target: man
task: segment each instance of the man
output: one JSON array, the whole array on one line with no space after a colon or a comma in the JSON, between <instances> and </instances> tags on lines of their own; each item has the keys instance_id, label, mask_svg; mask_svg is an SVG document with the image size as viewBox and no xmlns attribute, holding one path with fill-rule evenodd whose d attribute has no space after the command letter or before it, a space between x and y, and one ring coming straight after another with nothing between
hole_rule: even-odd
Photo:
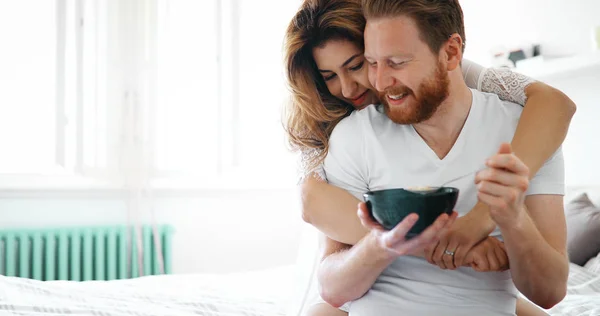
<instances>
[{"instance_id":1,"label":"man","mask_svg":"<svg viewBox=\"0 0 600 316\"><path fill-rule=\"evenodd\" d=\"M456 209L462 217L479 199L491 207L490 215L498 227L491 235L503 240L510 263L510 272L494 272L482 273L463 267L453 270L442 270L421 258L407 255L422 252L430 239L424 238L425 245L404 240L404 234L414 222L415 217L409 217L389 233L370 223L363 203L359 213L367 226L373 228L370 235L352 249L353 253L337 253L361 259L343 261L332 278L344 281L349 291L367 293L351 303L350 315L451 315L514 315L517 289L532 301L545 308L550 308L564 298L568 273L565 221L562 206L564 174L561 150L550 158L529 184L527 168L512 152L507 142L512 139L522 108L516 104L500 101L497 97L468 89L461 75L460 63L464 47L464 28L461 8L456 0L437 1L415 0L362 0L367 23L365 33L365 57L369 65L369 79L381 94L382 106L371 106L344 119L333 132L325 167L329 182L347 190L360 199L365 191L397 187L440 185L451 179L458 179L448 185L461 189ZM431 230L432 239L449 221L442 217ZM453 250L446 249L446 256L453 256Z\"/></svg>"}]
</instances>

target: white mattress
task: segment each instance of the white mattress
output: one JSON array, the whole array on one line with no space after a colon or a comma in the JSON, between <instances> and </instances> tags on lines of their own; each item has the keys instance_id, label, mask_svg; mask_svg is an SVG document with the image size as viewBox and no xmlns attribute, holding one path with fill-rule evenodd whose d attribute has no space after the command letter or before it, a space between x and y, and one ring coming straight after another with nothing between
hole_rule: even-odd
<instances>
[{"instance_id":1,"label":"white mattress","mask_svg":"<svg viewBox=\"0 0 600 316\"><path fill-rule=\"evenodd\" d=\"M119 316L123 315L174 316L197 315L228 316L233 315L272 316L285 315L292 283L293 267L283 267L269 270L221 275L184 275L152 276L129 280L80 282L55 281L47 282L11 277L0 276L0 314L21 315L86 315Z\"/></svg>"},{"instance_id":2,"label":"white mattress","mask_svg":"<svg viewBox=\"0 0 600 316\"><path fill-rule=\"evenodd\" d=\"M553 316L573 316L577 315L586 316L596 316L600 315L600 274L592 272L575 264L571 264L568 285L568 290L567 295L563 301L547 312Z\"/></svg>"},{"instance_id":3,"label":"white mattress","mask_svg":"<svg viewBox=\"0 0 600 316\"><path fill-rule=\"evenodd\" d=\"M0 315L65 315L128 316L132 315L145 316L195 315L226 316L240 315L255 316L284 316L291 302L300 298L292 298L294 267L282 267L273 269L244 273L222 274L152 276L129 280L110 281L74 282L58 281L46 282L10 277L0 276ZM571 264L567 296L563 301L547 312L553 316L600 316L600 274L589 271L582 267Z\"/></svg>"}]
</instances>

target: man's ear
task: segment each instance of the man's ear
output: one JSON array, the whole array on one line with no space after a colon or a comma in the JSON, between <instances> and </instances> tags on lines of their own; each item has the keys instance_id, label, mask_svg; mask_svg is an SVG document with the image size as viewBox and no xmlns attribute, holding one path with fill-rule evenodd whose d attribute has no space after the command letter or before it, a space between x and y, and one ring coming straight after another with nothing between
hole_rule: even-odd
<instances>
[{"instance_id":1,"label":"man's ear","mask_svg":"<svg viewBox=\"0 0 600 316\"><path fill-rule=\"evenodd\" d=\"M463 49L464 43L461 37L458 33L453 33L449 38L447 42L443 46L446 53L447 70L452 71L459 67L462 60L463 54Z\"/></svg>"}]
</instances>

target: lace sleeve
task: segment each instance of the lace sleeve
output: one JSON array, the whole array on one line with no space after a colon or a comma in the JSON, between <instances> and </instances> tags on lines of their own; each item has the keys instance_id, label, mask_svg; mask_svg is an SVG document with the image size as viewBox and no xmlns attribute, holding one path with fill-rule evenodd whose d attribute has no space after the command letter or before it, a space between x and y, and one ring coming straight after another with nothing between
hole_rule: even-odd
<instances>
[{"instance_id":1,"label":"lace sleeve","mask_svg":"<svg viewBox=\"0 0 600 316\"><path fill-rule=\"evenodd\" d=\"M463 75L465 82L469 88L480 90L480 85L482 74L486 71L485 67L466 59L463 59L461 67L462 69Z\"/></svg>"},{"instance_id":2,"label":"lace sleeve","mask_svg":"<svg viewBox=\"0 0 600 316\"><path fill-rule=\"evenodd\" d=\"M463 76L467 85L471 88L484 92L497 94L502 100L519 104L524 106L527 100L525 90L528 85L536 81L531 78L518 73L513 72L509 69L495 68L486 68L469 60L464 59L462 65Z\"/></svg>"},{"instance_id":3,"label":"lace sleeve","mask_svg":"<svg viewBox=\"0 0 600 316\"><path fill-rule=\"evenodd\" d=\"M302 151L300 154L299 164L298 171L298 184L302 183L306 178L306 177L311 175L322 181L326 181L326 177L324 169L322 163L315 167L311 163L315 157L320 154L320 150L316 149L312 149L310 150Z\"/></svg>"},{"instance_id":4,"label":"lace sleeve","mask_svg":"<svg viewBox=\"0 0 600 316\"><path fill-rule=\"evenodd\" d=\"M490 68L485 70L481 77L480 90L486 92L497 94L500 99L519 104L523 107L528 99L524 91L528 85L535 82L534 79L518 73L513 72L509 69Z\"/></svg>"}]
</instances>

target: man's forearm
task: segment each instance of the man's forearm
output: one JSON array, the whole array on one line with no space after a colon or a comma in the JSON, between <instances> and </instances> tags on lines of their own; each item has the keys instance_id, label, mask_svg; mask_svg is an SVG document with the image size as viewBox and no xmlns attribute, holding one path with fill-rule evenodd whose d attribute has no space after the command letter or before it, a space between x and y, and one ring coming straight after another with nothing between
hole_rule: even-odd
<instances>
[{"instance_id":1,"label":"man's forearm","mask_svg":"<svg viewBox=\"0 0 600 316\"><path fill-rule=\"evenodd\" d=\"M376 242L372 235L368 234L353 247L334 253L325 258L321 263L318 274L321 295L324 300L333 306L339 307L345 303L360 298L368 291L385 268L394 261L395 257L385 250L377 246Z\"/></svg>"},{"instance_id":2,"label":"man's forearm","mask_svg":"<svg viewBox=\"0 0 600 316\"><path fill-rule=\"evenodd\" d=\"M566 280L568 276L568 261L565 255L550 246L540 233L533 221L527 213L523 211L523 220L519 221L520 225L513 227L500 227L509 259L513 281L518 289L522 293L532 301L543 308L550 308L564 297L566 290Z\"/></svg>"}]
</instances>

